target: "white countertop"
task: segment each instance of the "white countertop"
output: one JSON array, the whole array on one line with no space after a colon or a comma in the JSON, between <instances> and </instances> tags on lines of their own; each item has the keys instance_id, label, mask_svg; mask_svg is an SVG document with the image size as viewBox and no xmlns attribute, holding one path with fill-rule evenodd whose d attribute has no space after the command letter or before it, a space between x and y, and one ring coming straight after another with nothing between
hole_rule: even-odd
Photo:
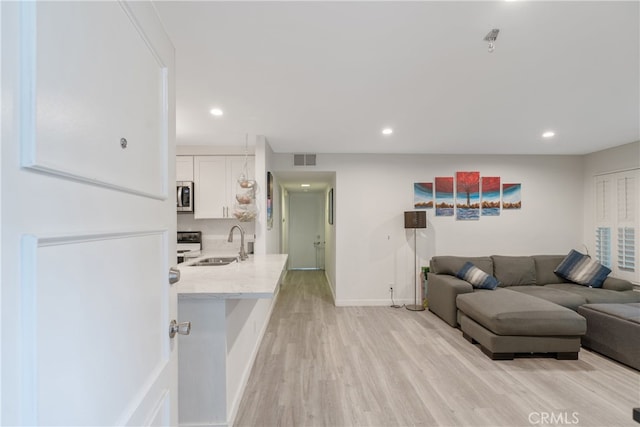
<instances>
[{"instance_id":1,"label":"white countertop","mask_svg":"<svg viewBox=\"0 0 640 427\"><path fill-rule=\"evenodd\" d=\"M202 259L213 256L237 256L237 253L229 254L205 252L202 256L188 261L177 266L181 273L180 281L176 285L179 298L202 297L208 297L220 299L270 298L274 295L284 271L288 256L284 254L250 255L247 260L235 262L222 266L189 266Z\"/></svg>"}]
</instances>

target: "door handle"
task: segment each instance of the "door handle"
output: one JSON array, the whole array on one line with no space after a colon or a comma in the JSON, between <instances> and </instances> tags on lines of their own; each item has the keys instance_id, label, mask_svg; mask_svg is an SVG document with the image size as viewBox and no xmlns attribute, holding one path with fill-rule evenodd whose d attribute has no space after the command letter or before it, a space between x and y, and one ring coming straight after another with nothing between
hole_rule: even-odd
<instances>
[{"instance_id":1,"label":"door handle","mask_svg":"<svg viewBox=\"0 0 640 427\"><path fill-rule=\"evenodd\" d=\"M171 285L176 283L179 282L180 278L180 270L174 267L171 267L169 273L169 282Z\"/></svg>"},{"instance_id":2,"label":"door handle","mask_svg":"<svg viewBox=\"0 0 640 427\"><path fill-rule=\"evenodd\" d=\"M169 334L170 338L174 338L176 334L185 335L189 335L190 333L191 326L191 322L184 322L178 323L175 319L171 321L170 325Z\"/></svg>"}]
</instances>

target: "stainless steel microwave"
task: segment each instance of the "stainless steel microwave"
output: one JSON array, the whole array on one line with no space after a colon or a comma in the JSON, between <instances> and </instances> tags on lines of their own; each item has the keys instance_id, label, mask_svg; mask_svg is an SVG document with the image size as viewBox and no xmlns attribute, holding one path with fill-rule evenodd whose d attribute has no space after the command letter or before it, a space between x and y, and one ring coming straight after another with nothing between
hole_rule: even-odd
<instances>
[{"instance_id":1,"label":"stainless steel microwave","mask_svg":"<svg viewBox=\"0 0 640 427\"><path fill-rule=\"evenodd\" d=\"M185 213L194 213L193 183L194 182L187 181L177 181L177 212Z\"/></svg>"}]
</instances>

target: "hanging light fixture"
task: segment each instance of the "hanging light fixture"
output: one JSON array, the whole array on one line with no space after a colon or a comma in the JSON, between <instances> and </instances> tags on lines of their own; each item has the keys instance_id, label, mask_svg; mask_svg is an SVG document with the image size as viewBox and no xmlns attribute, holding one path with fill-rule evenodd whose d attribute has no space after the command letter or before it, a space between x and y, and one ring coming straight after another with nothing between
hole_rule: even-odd
<instances>
[{"instance_id":1,"label":"hanging light fixture","mask_svg":"<svg viewBox=\"0 0 640 427\"><path fill-rule=\"evenodd\" d=\"M500 30L498 29L493 29L485 36L484 41L488 42L488 52L491 53L495 50L495 42L497 38L498 34Z\"/></svg>"}]
</instances>

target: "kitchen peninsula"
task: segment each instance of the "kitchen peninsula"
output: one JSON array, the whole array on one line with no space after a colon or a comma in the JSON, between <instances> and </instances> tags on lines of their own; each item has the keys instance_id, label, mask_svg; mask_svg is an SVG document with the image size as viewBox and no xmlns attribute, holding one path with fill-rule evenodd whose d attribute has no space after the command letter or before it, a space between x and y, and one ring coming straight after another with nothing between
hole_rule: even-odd
<instances>
[{"instance_id":1,"label":"kitchen peninsula","mask_svg":"<svg viewBox=\"0 0 640 427\"><path fill-rule=\"evenodd\" d=\"M287 262L287 255L276 254L252 255L245 261L235 261L227 265L203 266L192 266L200 261L213 255L205 255L178 266L182 276L177 285L179 318L185 321L191 321L191 335L179 337L179 425L184 426L223 426L232 424L261 341L267 326Z\"/></svg>"}]
</instances>

